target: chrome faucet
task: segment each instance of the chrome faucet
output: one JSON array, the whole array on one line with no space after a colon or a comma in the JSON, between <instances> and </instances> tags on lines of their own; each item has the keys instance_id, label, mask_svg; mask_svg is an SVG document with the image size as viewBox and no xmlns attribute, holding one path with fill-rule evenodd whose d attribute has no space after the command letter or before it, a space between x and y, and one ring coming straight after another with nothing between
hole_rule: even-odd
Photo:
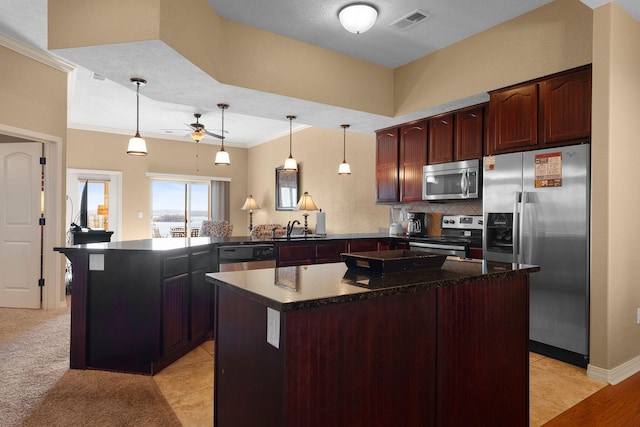
<instances>
[{"instance_id":1,"label":"chrome faucet","mask_svg":"<svg viewBox=\"0 0 640 427\"><path fill-rule=\"evenodd\" d=\"M289 221L287 224L286 231L286 235L287 239L289 239L293 230L293 229L296 224L300 225L300 222L297 220L293 220L295 221Z\"/></svg>"}]
</instances>

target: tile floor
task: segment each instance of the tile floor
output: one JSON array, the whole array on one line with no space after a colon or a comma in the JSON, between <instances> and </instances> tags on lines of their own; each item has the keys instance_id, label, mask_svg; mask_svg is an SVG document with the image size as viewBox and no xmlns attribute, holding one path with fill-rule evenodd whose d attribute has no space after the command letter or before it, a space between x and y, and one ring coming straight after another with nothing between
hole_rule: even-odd
<instances>
[{"instance_id":1,"label":"tile floor","mask_svg":"<svg viewBox=\"0 0 640 427\"><path fill-rule=\"evenodd\" d=\"M214 350L213 341L208 341L157 374L153 378L180 421L186 427L213 425L213 358ZM606 383L591 379L586 376L586 370L534 353L530 353L530 427L540 426L605 386Z\"/></svg>"}]
</instances>

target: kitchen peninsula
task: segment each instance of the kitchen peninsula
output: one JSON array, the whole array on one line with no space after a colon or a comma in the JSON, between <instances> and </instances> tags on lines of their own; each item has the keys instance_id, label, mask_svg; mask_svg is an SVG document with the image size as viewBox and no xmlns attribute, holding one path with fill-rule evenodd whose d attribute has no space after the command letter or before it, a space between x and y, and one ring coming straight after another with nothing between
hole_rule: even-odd
<instances>
[{"instance_id":1,"label":"kitchen peninsula","mask_svg":"<svg viewBox=\"0 0 640 427\"><path fill-rule=\"evenodd\" d=\"M365 425L369 426L416 425L486 425L528 425L529 274L540 270L535 266L456 260L449 258L441 268L381 275L347 267L344 263L323 264L207 274L205 279L215 286L216 316L214 415L216 426L280 425L285 426Z\"/></svg>"}]
</instances>

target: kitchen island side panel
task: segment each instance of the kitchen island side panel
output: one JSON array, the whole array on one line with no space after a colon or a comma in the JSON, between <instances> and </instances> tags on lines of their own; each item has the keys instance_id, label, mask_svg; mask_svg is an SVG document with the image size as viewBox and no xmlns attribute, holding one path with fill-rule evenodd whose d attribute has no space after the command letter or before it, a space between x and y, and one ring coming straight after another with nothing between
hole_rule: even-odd
<instances>
[{"instance_id":1,"label":"kitchen island side panel","mask_svg":"<svg viewBox=\"0 0 640 427\"><path fill-rule=\"evenodd\" d=\"M424 290L416 293L407 293L286 313L286 369L287 373L286 396L287 426L364 425L368 426L433 425L435 421L436 290Z\"/></svg>"},{"instance_id":2,"label":"kitchen island side panel","mask_svg":"<svg viewBox=\"0 0 640 427\"><path fill-rule=\"evenodd\" d=\"M439 426L478 425L478 420L484 420L484 425L499 426L527 426L529 421L529 325L529 275L524 275L440 288L438 290L438 341L437 348L438 370L437 409Z\"/></svg>"}]
</instances>

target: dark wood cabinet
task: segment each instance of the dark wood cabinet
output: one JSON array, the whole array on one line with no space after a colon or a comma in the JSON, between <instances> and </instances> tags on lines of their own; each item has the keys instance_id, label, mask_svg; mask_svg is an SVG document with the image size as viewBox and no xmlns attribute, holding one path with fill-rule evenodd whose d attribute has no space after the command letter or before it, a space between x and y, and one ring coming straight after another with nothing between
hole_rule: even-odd
<instances>
[{"instance_id":1,"label":"dark wood cabinet","mask_svg":"<svg viewBox=\"0 0 640 427\"><path fill-rule=\"evenodd\" d=\"M351 253L355 252L359 252L378 251L379 241L374 239L364 239L360 240L351 240L348 242L349 252Z\"/></svg>"},{"instance_id":2,"label":"dark wood cabinet","mask_svg":"<svg viewBox=\"0 0 640 427\"><path fill-rule=\"evenodd\" d=\"M534 81L490 93L489 113L486 150L489 155L574 144L590 138L591 130L591 66L586 66Z\"/></svg>"},{"instance_id":3,"label":"dark wood cabinet","mask_svg":"<svg viewBox=\"0 0 640 427\"><path fill-rule=\"evenodd\" d=\"M427 122L425 121L405 126L400 128L400 156L399 160L400 198L401 202L422 201L422 173L423 167L427 162Z\"/></svg>"},{"instance_id":4,"label":"dark wood cabinet","mask_svg":"<svg viewBox=\"0 0 640 427\"><path fill-rule=\"evenodd\" d=\"M576 141L589 138L591 134L591 88L592 84L591 69L584 69L570 74L560 76L546 80L540 83L540 94L543 113L543 128L540 132L543 144L554 144L569 141Z\"/></svg>"},{"instance_id":5,"label":"dark wood cabinet","mask_svg":"<svg viewBox=\"0 0 640 427\"><path fill-rule=\"evenodd\" d=\"M188 313L189 275L185 273L174 277L164 279L162 288L163 294L162 344L163 348L162 354L163 356L168 354L184 345L188 339L188 330L189 318Z\"/></svg>"},{"instance_id":6,"label":"dark wood cabinet","mask_svg":"<svg viewBox=\"0 0 640 427\"><path fill-rule=\"evenodd\" d=\"M484 139L484 124L485 120L484 113L485 106L478 106L455 113L455 118L454 161L481 159L483 155Z\"/></svg>"},{"instance_id":7,"label":"dark wood cabinet","mask_svg":"<svg viewBox=\"0 0 640 427\"><path fill-rule=\"evenodd\" d=\"M341 254L347 252L347 245L345 240L336 240L334 241L318 242L316 245L315 259L315 263L320 264L320 263L341 262L342 260Z\"/></svg>"},{"instance_id":8,"label":"dark wood cabinet","mask_svg":"<svg viewBox=\"0 0 640 427\"><path fill-rule=\"evenodd\" d=\"M538 83L532 83L507 90L491 93L490 97L487 148L487 154L496 154L510 152L530 148L535 148L538 142Z\"/></svg>"},{"instance_id":9,"label":"dark wood cabinet","mask_svg":"<svg viewBox=\"0 0 640 427\"><path fill-rule=\"evenodd\" d=\"M313 242L288 242L286 243L278 243L276 246L276 263L278 267L292 266L310 264L315 264L315 258L316 244Z\"/></svg>"},{"instance_id":10,"label":"dark wood cabinet","mask_svg":"<svg viewBox=\"0 0 640 427\"><path fill-rule=\"evenodd\" d=\"M398 164L399 154L399 142L398 137L399 133L398 129L389 129L377 132L376 151L376 203L393 203L399 201L399 168Z\"/></svg>"},{"instance_id":11,"label":"dark wood cabinet","mask_svg":"<svg viewBox=\"0 0 640 427\"><path fill-rule=\"evenodd\" d=\"M429 121L428 154L428 164L444 163L453 161L454 155L454 114L446 114L430 119Z\"/></svg>"}]
</instances>

